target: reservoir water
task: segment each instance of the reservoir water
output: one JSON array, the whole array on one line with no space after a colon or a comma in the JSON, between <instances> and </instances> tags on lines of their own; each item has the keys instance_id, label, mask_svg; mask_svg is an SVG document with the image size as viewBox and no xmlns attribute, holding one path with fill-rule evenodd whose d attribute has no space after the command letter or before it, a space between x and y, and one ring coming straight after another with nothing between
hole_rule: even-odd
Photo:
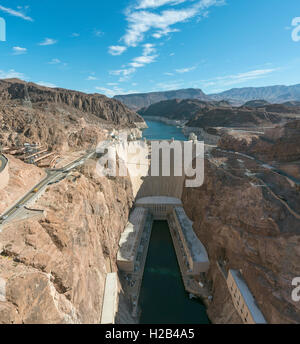
<instances>
[{"instance_id":1,"label":"reservoir water","mask_svg":"<svg viewBox=\"0 0 300 344\"><path fill-rule=\"evenodd\" d=\"M143 135L143 137L147 138L149 140L169 140L173 138L177 140L186 140L186 138L182 132L182 129L175 126L168 125L161 122L153 121L147 121L148 129L144 130Z\"/></svg>"},{"instance_id":2,"label":"reservoir water","mask_svg":"<svg viewBox=\"0 0 300 344\"><path fill-rule=\"evenodd\" d=\"M140 323L145 324L208 324L210 322L207 316L205 306L198 300L190 299L189 295L185 290L177 260L176 254L167 221L155 221L153 226L141 290L140 295L140 300L141 314ZM177 140L186 140L181 129L158 122L150 121L147 123L149 128L144 131L144 137L151 140L166 139L170 139L173 137Z\"/></svg>"}]
</instances>

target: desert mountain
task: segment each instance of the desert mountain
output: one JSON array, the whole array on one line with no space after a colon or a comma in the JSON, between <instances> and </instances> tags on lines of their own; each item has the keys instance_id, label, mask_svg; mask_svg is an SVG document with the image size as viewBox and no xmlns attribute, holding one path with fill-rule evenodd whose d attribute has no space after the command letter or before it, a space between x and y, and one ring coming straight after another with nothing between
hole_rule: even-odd
<instances>
[{"instance_id":1,"label":"desert mountain","mask_svg":"<svg viewBox=\"0 0 300 344\"><path fill-rule=\"evenodd\" d=\"M103 136L105 130L118 129L134 129L144 125L143 119L137 114L118 101L99 94L86 94L65 89L49 88L15 79L0 80L0 143L5 146L18 146L28 142L36 142L54 149L83 148L92 145L96 145Z\"/></svg>"},{"instance_id":2,"label":"desert mountain","mask_svg":"<svg viewBox=\"0 0 300 344\"><path fill-rule=\"evenodd\" d=\"M163 92L146 93L140 94L118 95L113 98L120 100L130 108L136 110L149 106L160 101L176 99L196 99L204 101L215 101L226 100L235 105L241 105L247 102L255 100L262 100L271 103L295 102L300 101L300 84L297 85L289 86L278 85L280 86L258 87L234 88L224 92L220 93L206 95L201 89L186 89Z\"/></svg>"},{"instance_id":3,"label":"desert mountain","mask_svg":"<svg viewBox=\"0 0 300 344\"><path fill-rule=\"evenodd\" d=\"M122 95L118 95L113 98L119 100L125 104L130 108L136 110L146 107L158 102L166 100L179 99L192 99L205 100L207 101L211 99L204 94L202 90L196 89L190 88L192 89L184 89L172 91L160 92L156 92L136 94Z\"/></svg>"},{"instance_id":4,"label":"desert mountain","mask_svg":"<svg viewBox=\"0 0 300 344\"><path fill-rule=\"evenodd\" d=\"M222 101L207 102L196 100L180 100L175 100L163 101L140 110L139 114L146 119L149 117L154 117L165 118L169 120L177 120L188 121L187 126L192 127L252 127L263 126L273 124L277 124L290 117L294 117L300 114L300 107L292 106L292 107L281 104L268 104L267 102L256 104L248 103L248 106L243 106L239 107L231 106L226 102ZM250 108L249 104L255 106Z\"/></svg>"}]
</instances>

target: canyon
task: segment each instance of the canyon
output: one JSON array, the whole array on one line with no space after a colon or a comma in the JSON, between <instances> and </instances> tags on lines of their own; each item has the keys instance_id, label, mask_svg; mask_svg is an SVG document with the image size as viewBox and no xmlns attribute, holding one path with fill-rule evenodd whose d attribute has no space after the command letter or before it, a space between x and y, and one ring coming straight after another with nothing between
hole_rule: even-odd
<instances>
[{"instance_id":1,"label":"canyon","mask_svg":"<svg viewBox=\"0 0 300 344\"><path fill-rule=\"evenodd\" d=\"M204 245L210 261L209 269L205 274L205 288L210 296L204 300L209 320L214 323L242 323L226 282L224 271L235 270L241 272L259 307L268 323L300 323L300 305L291 299L293 277L299 276L300 241L299 152L300 122L297 118L299 108L264 104L264 109L251 107L233 108L226 102L204 102L196 100L167 101L162 112L160 103L137 114L118 101L99 95L86 95L73 91L46 88L14 80L0 82L0 143L11 150L3 153L7 156L10 180L0 193L1 214L46 175L44 169L21 161L18 155L9 154L26 143L38 143L60 152L62 159L57 162L59 168L73 159L72 154L90 149L102 140L112 139L110 134L124 131L129 135L141 136L140 129L147 128L143 116L161 117L171 121L185 121L188 125L211 133L218 140L212 145L205 146L205 182L200 188L179 188L184 178L170 179L137 177L99 177L96 167L97 158L88 159L85 163L69 171L63 180L48 186L32 207L43 212L43 216L33 216L0 226L0 323L100 323L106 277L111 272L117 273L118 302L115 322L121 324L137 323L139 319L132 315L132 302L119 272L117 257L120 239L139 198L150 196L171 196L179 198L198 238Z\"/></svg>"}]
</instances>

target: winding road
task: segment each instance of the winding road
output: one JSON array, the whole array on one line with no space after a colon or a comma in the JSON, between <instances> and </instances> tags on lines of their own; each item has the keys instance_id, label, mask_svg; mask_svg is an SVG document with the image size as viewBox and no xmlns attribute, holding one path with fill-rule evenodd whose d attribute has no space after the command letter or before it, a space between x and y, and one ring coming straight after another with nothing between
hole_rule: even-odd
<instances>
[{"instance_id":1,"label":"winding road","mask_svg":"<svg viewBox=\"0 0 300 344\"><path fill-rule=\"evenodd\" d=\"M0 225L3 225L17 218L24 209L28 204L33 202L37 200L39 196L43 193L48 185L58 182L65 178L66 174L75 168L85 163L87 159L91 158L95 153L95 151L90 151L78 159L69 164L63 168L55 170L47 170L47 177L37 184L8 210L0 216Z\"/></svg>"}]
</instances>

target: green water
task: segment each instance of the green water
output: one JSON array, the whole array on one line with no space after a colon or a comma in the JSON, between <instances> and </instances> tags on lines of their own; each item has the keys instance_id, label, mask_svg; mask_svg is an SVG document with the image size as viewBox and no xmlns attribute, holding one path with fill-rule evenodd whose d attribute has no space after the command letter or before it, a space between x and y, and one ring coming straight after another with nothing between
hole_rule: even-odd
<instances>
[{"instance_id":1,"label":"green water","mask_svg":"<svg viewBox=\"0 0 300 344\"><path fill-rule=\"evenodd\" d=\"M140 323L145 324L208 324L209 320L207 316L205 306L199 301L194 299L190 299L188 293L185 291L178 264L176 255L167 221L155 221L153 226L143 280L140 297L140 304L142 312L141 316Z\"/></svg>"},{"instance_id":2,"label":"green water","mask_svg":"<svg viewBox=\"0 0 300 344\"><path fill-rule=\"evenodd\" d=\"M186 138L182 132L182 129L175 126L171 126L160 122L154 121L147 121L148 129L144 130L143 133L143 137L147 138L149 140L169 140L173 138L177 140L182 140L180 141L186 140Z\"/></svg>"}]
</instances>

